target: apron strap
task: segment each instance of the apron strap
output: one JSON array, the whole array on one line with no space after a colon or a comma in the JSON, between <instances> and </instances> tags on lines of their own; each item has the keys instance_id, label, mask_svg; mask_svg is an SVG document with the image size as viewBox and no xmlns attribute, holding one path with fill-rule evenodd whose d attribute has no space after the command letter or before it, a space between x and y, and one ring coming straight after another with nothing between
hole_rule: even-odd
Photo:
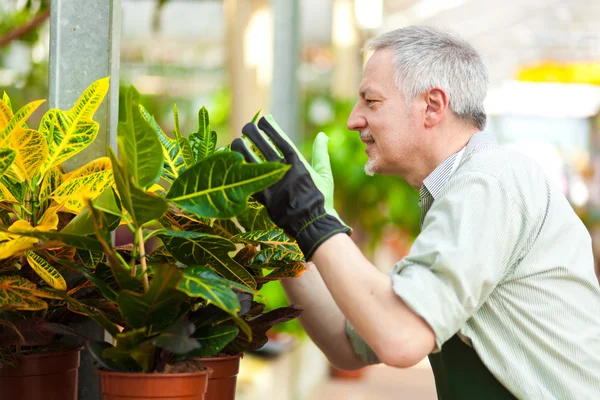
<instances>
[{"instance_id":1,"label":"apron strap","mask_svg":"<svg viewBox=\"0 0 600 400\"><path fill-rule=\"evenodd\" d=\"M429 360L432 367L435 379L437 395L439 400L501 400L516 399L496 378L487 368L480 359L474 349L466 344L456 334L443 344L441 352L429 355Z\"/></svg>"}]
</instances>

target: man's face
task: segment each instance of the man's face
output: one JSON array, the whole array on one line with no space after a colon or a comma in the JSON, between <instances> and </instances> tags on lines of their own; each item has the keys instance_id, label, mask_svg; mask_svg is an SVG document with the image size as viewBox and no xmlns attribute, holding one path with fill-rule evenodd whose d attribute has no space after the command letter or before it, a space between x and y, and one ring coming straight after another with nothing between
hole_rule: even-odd
<instances>
[{"instance_id":1,"label":"man's face","mask_svg":"<svg viewBox=\"0 0 600 400\"><path fill-rule=\"evenodd\" d=\"M393 174L404 176L410 169L412 159L417 156L419 133L418 129L420 120L417 102L407 104L402 93L394 83L394 68L392 60L392 51L388 49L376 50L367 63L359 89L359 98L349 117L347 125L348 129L359 132L363 141L367 146L365 150L368 156L368 161L365 167L365 172L370 175L377 173L382 174Z\"/></svg>"}]
</instances>

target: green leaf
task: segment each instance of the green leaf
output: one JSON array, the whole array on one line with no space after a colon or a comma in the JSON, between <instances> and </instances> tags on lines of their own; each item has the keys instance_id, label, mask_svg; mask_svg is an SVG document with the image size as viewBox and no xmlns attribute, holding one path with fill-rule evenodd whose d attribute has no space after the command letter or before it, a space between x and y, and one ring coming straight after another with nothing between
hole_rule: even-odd
<instances>
[{"instance_id":1,"label":"green leaf","mask_svg":"<svg viewBox=\"0 0 600 400\"><path fill-rule=\"evenodd\" d=\"M178 317L178 311L185 297L177 292L178 285L182 278L182 271L173 266L162 266L157 268L148 292L143 294L138 293L126 290L120 293L117 301L123 317L133 328L151 327L154 332L158 332L172 324Z\"/></svg>"},{"instance_id":2,"label":"green leaf","mask_svg":"<svg viewBox=\"0 0 600 400\"><path fill-rule=\"evenodd\" d=\"M201 161L214 153L216 147L217 137L216 132L210 130L209 116L208 112L204 106L199 110L198 121L199 127L197 132L189 133L189 142L196 161L197 162Z\"/></svg>"},{"instance_id":3,"label":"green leaf","mask_svg":"<svg viewBox=\"0 0 600 400\"><path fill-rule=\"evenodd\" d=\"M0 177L3 176L13 163L16 158L17 155L16 151L10 148L3 148L5 149L0 149Z\"/></svg>"},{"instance_id":4,"label":"green leaf","mask_svg":"<svg viewBox=\"0 0 600 400\"><path fill-rule=\"evenodd\" d=\"M108 188L94 200L92 202L94 208L103 212L108 224L108 230L112 231L118 227L121 220L121 208L117 197L116 197L112 188ZM71 234L75 235L86 236L94 234L94 227L93 220L91 216L91 211L89 208L85 208L74 217L61 231L61 233Z\"/></svg>"},{"instance_id":5,"label":"green leaf","mask_svg":"<svg viewBox=\"0 0 600 400\"><path fill-rule=\"evenodd\" d=\"M131 369L131 359L135 360L135 363L145 372L149 372L151 368L151 364L155 349L151 341L147 339L146 330L144 327L139 329L131 330L118 333L115 337L117 343L116 347L108 348L102 352L102 356L118 364L123 364L128 365Z\"/></svg>"},{"instance_id":6,"label":"green leaf","mask_svg":"<svg viewBox=\"0 0 600 400\"><path fill-rule=\"evenodd\" d=\"M0 369L4 366L9 367L9 368L16 367L17 363L17 359L15 355L10 348L6 347L0 347Z\"/></svg>"},{"instance_id":7,"label":"green leaf","mask_svg":"<svg viewBox=\"0 0 600 400\"><path fill-rule=\"evenodd\" d=\"M248 196L267 188L279 180L291 166L277 163L245 164L242 154L234 152L221 152L208 157L184 172L175 180L165 198L181 207L202 217L223 218L231 218L245 211Z\"/></svg>"},{"instance_id":8,"label":"green leaf","mask_svg":"<svg viewBox=\"0 0 600 400\"><path fill-rule=\"evenodd\" d=\"M79 258L85 267L90 269L94 269L100 262L103 258L103 254L100 252L96 252L78 249L76 251Z\"/></svg>"},{"instance_id":9,"label":"green leaf","mask_svg":"<svg viewBox=\"0 0 600 400\"><path fill-rule=\"evenodd\" d=\"M159 219L167 210L168 206L166 202L160 197L152 193L145 192L133 185L128 178L127 170L122 168L120 164L117 160L112 149L109 149L109 154L113 167L113 172L115 181L123 206L130 214L136 227L139 227L145 223L155 219Z\"/></svg>"},{"instance_id":10,"label":"green leaf","mask_svg":"<svg viewBox=\"0 0 600 400\"><path fill-rule=\"evenodd\" d=\"M185 356L190 357L208 357L216 355L222 351L230 342L238 336L239 330L236 326L217 326L200 329L193 336L197 339L201 346L199 349L192 351Z\"/></svg>"},{"instance_id":11,"label":"green leaf","mask_svg":"<svg viewBox=\"0 0 600 400\"><path fill-rule=\"evenodd\" d=\"M271 220L265 207L260 203L250 200L247 209L242 213L236 217L241 226L248 232L258 230L270 230L277 229L277 226Z\"/></svg>"},{"instance_id":12,"label":"green leaf","mask_svg":"<svg viewBox=\"0 0 600 400\"><path fill-rule=\"evenodd\" d=\"M235 244L227 239L218 236L196 232L168 231L164 231L159 236L171 254L178 260L187 266L196 265L209 266L219 274L225 278L235 282L240 283L252 289L256 289L256 283L252 275L230 257L229 253L236 250Z\"/></svg>"},{"instance_id":13,"label":"green leaf","mask_svg":"<svg viewBox=\"0 0 600 400\"><path fill-rule=\"evenodd\" d=\"M101 341L91 340L87 342L86 348L98 364L104 369L115 372L139 372L141 369L132 357L127 357L122 358L117 362L103 356L104 351L115 347L109 343Z\"/></svg>"},{"instance_id":14,"label":"green leaf","mask_svg":"<svg viewBox=\"0 0 600 400\"><path fill-rule=\"evenodd\" d=\"M241 232L237 225L233 221L229 219L215 219L211 227L214 234L225 238L230 239L236 235L240 234Z\"/></svg>"},{"instance_id":15,"label":"green leaf","mask_svg":"<svg viewBox=\"0 0 600 400\"><path fill-rule=\"evenodd\" d=\"M177 289L192 297L200 297L231 315L236 322L248 336L251 336L248 326L242 319L238 317L238 313L241 309L240 302L236 293L232 289L247 291L249 289L222 278L208 268L200 266L195 266L184 269L183 278Z\"/></svg>"},{"instance_id":16,"label":"green leaf","mask_svg":"<svg viewBox=\"0 0 600 400\"><path fill-rule=\"evenodd\" d=\"M188 139L183 137L180 131L179 124L177 107L174 104L174 132L175 138L180 149L187 169L195 164L194 156Z\"/></svg>"},{"instance_id":17,"label":"green leaf","mask_svg":"<svg viewBox=\"0 0 600 400\"><path fill-rule=\"evenodd\" d=\"M251 123L255 123L257 122L261 112L262 112L262 109L260 109L254 116L252 119Z\"/></svg>"},{"instance_id":18,"label":"green leaf","mask_svg":"<svg viewBox=\"0 0 600 400\"><path fill-rule=\"evenodd\" d=\"M13 234L28 237L33 237L49 242L59 242L65 245L77 248L78 249L101 252L103 249L100 243L94 238L85 236L81 236L69 234L65 234L61 232L52 231L18 230L11 230L10 233ZM9 230L0 226L0 232L6 232Z\"/></svg>"},{"instance_id":19,"label":"green leaf","mask_svg":"<svg viewBox=\"0 0 600 400\"><path fill-rule=\"evenodd\" d=\"M197 340L191 337L195 330L194 324L187 322L180 321L166 331L155 338L154 343L156 346L175 354L186 354L200 348L201 346Z\"/></svg>"},{"instance_id":20,"label":"green leaf","mask_svg":"<svg viewBox=\"0 0 600 400\"><path fill-rule=\"evenodd\" d=\"M88 87L69 111L64 111L54 108L45 113L40 123L40 131L46 138L49 148L49 154L42 167L42 173L53 167L62 163L87 147L95 140L100 125L92 119L108 91L109 85L109 77L95 81Z\"/></svg>"},{"instance_id":21,"label":"green leaf","mask_svg":"<svg viewBox=\"0 0 600 400\"><path fill-rule=\"evenodd\" d=\"M125 100L126 120L118 124L118 136L121 138L123 145L120 149L125 160L126 164L126 169L133 178L134 183L145 189L157 182L160 176L163 162L162 148L156 133L143 117L139 105L139 101L140 95L134 87L130 86L126 92Z\"/></svg>"},{"instance_id":22,"label":"green leaf","mask_svg":"<svg viewBox=\"0 0 600 400\"><path fill-rule=\"evenodd\" d=\"M186 169L186 164L183 157L182 150L177 141L166 135L152 116L140 105L140 111L143 117L150 126L156 133L161 144L164 162L161 177L171 183Z\"/></svg>"},{"instance_id":23,"label":"green leaf","mask_svg":"<svg viewBox=\"0 0 600 400\"><path fill-rule=\"evenodd\" d=\"M12 133L23 128L26 121L31 115L45 100L37 100L29 103L17 111L12 117L6 126L0 127L0 148L8 147L12 138Z\"/></svg>"}]
</instances>

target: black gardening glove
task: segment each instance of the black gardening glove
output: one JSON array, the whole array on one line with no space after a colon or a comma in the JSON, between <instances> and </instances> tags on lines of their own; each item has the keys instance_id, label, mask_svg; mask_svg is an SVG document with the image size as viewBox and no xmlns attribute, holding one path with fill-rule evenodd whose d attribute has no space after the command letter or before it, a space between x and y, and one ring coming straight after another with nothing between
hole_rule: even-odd
<instances>
[{"instance_id":1,"label":"black gardening glove","mask_svg":"<svg viewBox=\"0 0 600 400\"><path fill-rule=\"evenodd\" d=\"M265 206L273 222L296 240L306 259L310 259L319 245L334 234L342 232L350 233L351 229L342 221L333 207L333 181L327 148L328 138L324 133L319 133L314 141L312 167L306 160L270 115L259 119L258 126L254 123L247 123L241 131L254 144L254 150L241 138L234 139L231 149L243 154L247 162L252 163L261 162L261 158L290 165L292 166L281 180L261 192L254 194L254 198ZM261 131L271 140L270 144Z\"/></svg>"}]
</instances>

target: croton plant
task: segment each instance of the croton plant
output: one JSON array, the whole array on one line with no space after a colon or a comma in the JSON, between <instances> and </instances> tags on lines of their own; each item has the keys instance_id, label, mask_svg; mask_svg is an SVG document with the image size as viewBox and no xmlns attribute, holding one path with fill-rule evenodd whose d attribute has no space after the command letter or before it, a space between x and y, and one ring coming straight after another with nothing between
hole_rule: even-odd
<instances>
[{"instance_id":1,"label":"croton plant","mask_svg":"<svg viewBox=\"0 0 600 400\"><path fill-rule=\"evenodd\" d=\"M88 348L103 368L116 371L143 372L163 371L168 364L189 358L239 353L264 346L267 330L274 325L297 317L301 309L291 306L264 312L263 305L256 301L260 287L269 281L296 277L304 271L302 255L294 241L272 223L264 208L249 197L278 181L290 167L277 163L246 164L241 155L226 148L216 149L217 135L210 127L208 111L203 107L199 112L198 130L185 136L180 132L176 106L172 136L165 134L153 117L139 102L139 93L132 87L126 91L125 118L118 126L118 156L109 148L107 157L99 158L74 171L65 173L61 164L94 141L99 125L91 119L108 90L108 78L93 82L70 111L50 110L43 116L38 131L27 128L26 120L42 102L33 102L13 114L7 95L0 103L0 154L3 163L0 172L0 218L0 337L4 362L10 364L16 353L32 346L47 345L54 335L79 335L68 326L69 318L50 318L54 315L83 315L95 321L112 335L114 343L87 341ZM47 341L28 341L24 331L44 336ZM113 237L132 238L128 243L114 248Z\"/></svg>"}]
</instances>

